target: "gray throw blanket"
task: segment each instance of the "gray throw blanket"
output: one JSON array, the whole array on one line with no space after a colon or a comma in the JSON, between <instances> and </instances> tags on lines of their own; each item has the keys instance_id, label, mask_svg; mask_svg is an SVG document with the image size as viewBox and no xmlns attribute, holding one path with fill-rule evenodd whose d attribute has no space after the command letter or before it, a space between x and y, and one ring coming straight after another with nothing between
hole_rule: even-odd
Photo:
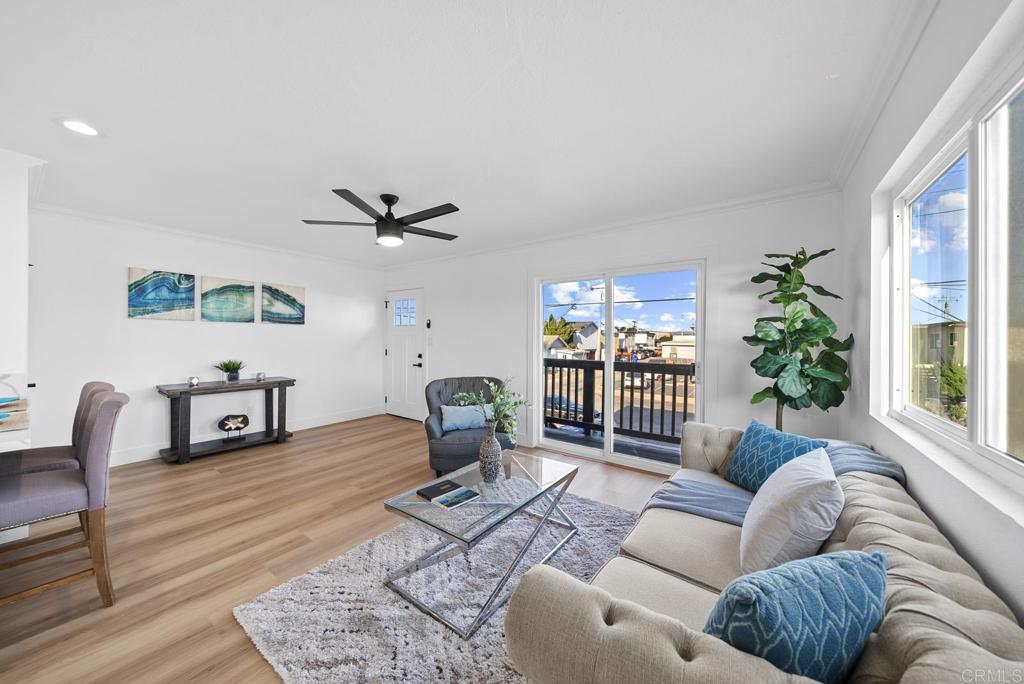
<instances>
[{"instance_id":1,"label":"gray throw blanket","mask_svg":"<svg viewBox=\"0 0 1024 684\"><path fill-rule=\"evenodd\" d=\"M650 499L645 508L665 508L693 514L731 524L741 526L754 494L726 486L692 480L676 474ZM837 476L856 471L861 471L891 477L905 487L906 482L903 468L894 461L862 446L843 442L834 442L825 447Z\"/></svg>"}]
</instances>

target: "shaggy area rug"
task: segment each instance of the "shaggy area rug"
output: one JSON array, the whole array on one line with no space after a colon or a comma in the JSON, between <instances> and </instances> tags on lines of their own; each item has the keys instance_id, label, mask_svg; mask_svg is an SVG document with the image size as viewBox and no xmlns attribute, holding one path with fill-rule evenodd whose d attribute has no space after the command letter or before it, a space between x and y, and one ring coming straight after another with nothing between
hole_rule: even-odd
<instances>
[{"instance_id":1,"label":"shaggy area rug","mask_svg":"<svg viewBox=\"0 0 1024 684\"><path fill-rule=\"evenodd\" d=\"M512 666L504 650L504 605L468 641L411 605L383 584L384 575L436 545L440 538L416 524L410 521L234 609L235 617L261 652L287 684L341 682L525 682ZM467 554L453 558L400 581L405 589L457 624L468 625L524 542L537 520L520 514ZM579 533L556 553L549 564L587 582L613 556L635 522L638 514L567 493L561 507L579 525ZM504 592L515 589L520 575L541 559L552 548L565 529L547 524Z\"/></svg>"}]
</instances>

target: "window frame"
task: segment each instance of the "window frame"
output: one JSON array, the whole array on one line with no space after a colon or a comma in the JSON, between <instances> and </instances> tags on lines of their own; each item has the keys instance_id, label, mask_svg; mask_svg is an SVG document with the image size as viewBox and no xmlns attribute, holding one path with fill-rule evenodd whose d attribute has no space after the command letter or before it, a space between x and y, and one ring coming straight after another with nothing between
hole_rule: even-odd
<instances>
[{"instance_id":1,"label":"window frame","mask_svg":"<svg viewBox=\"0 0 1024 684\"><path fill-rule=\"evenodd\" d=\"M995 242L989 234L993 230L989 183L992 176L987 148L990 122L1001 107L1024 91L1024 74L1023 70L993 97L972 112L960 129L947 136L947 141L939 150L917 160L897 187L902 189L892 201L889 240L890 252L888 322L891 338L888 354L890 376L887 415L974 464L980 457L1024 477L1024 461L990 445L990 436L996 431L989 407L998 403L992 399L993 388L985 380L994 371L987 350L999 332L991 328L999 320L992 307L993 295L1001 286L996 281L1000 271L995 265ZM968 406L967 426L962 427L909 403L910 363L910 216L909 208L915 199L965 153L968 157L968 322L967 326Z\"/></svg>"}]
</instances>

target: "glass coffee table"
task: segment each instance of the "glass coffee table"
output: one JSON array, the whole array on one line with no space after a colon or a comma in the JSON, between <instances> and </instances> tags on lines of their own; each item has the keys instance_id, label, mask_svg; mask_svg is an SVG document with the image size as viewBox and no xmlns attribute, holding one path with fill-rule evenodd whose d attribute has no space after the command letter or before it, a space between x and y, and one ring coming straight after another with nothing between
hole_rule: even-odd
<instances>
[{"instance_id":1,"label":"glass coffee table","mask_svg":"<svg viewBox=\"0 0 1024 684\"><path fill-rule=\"evenodd\" d=\"M468 639L508 598L502 591L545 525L549 523L566 530L557 543L539 563L546 563L577 531L577 526L561 508L559 502L578 472L578 467L544 457L507 450L503 454L502 468L495 483L484 483L478 465L474 463L386 501L385 508L408 518L440 536L443 540L419 557L387 575L384 584L421 610L449 627L464 639ZM520 513L538 519L522 547L476 616L468 626L461 627L435 611L397 584L397 580L469 551ZM479 497L453 509L445 509L418 496L416 490L442 480L450 480L478 491Z\"/></svg>"}]
</instances>

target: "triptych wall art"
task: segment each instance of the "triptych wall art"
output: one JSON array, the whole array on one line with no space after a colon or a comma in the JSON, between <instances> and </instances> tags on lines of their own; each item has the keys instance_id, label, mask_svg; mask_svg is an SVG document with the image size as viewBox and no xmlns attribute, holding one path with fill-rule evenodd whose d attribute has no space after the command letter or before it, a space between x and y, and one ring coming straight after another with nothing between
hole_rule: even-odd
<instances>
[{"instance_id":1,"label":"triptych wall art","mask_svg":"<svg viewBox=\"0 0 1024 684\"><path fill-rule=\"evenodd\" d=\"M196 275L190 274L130 267L128 277L128 318L141 318L195 321L196 299ZM202 276L199 296L202 321L253 323L256 319L256 285L253 281ZM266 323L305 324L305 287L291 285L262 283L260 321Z\"/></svg>"}]
</instances>

